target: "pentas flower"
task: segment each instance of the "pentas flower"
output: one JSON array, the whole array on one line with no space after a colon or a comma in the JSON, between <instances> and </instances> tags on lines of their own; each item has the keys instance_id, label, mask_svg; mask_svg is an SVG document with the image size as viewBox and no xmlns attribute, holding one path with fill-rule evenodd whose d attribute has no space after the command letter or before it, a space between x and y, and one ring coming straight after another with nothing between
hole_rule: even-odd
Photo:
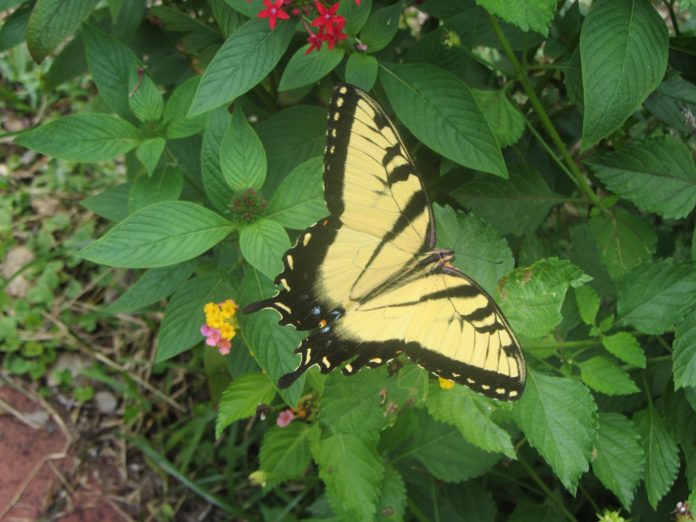
<instances>
[{"instance_id":1,"label":"pentas flower","mask_svg":"<svg viewBox=\"0 0 696 522\"><path fill-rule=\"evenodd\" d=\"M275 27L278 19L286 20L290 18L290 15L284 11L283 6L290 3L285 0L263 0L266 9L259 12L257 16L260 18L268 18L270 28L272 31Z\"/></svg>"},{"instance_id":2,"label":"pentas flower","mask_svg":"<svg viewBox=\"0 0 696 522\"><path fill-rule=\"evenodd\" d=\"M201 326L200 332L206 339L206 345L213 347L217 347L220 355L227 355L230 351L232 338L236 335L237 325L235 317L238 306L232 299L228 299L220 303L209 302L204 307L204 311L206 319L205 324Z\"/></svg>"},{"instance_id":3,"label":"pentas flower","mask_svg":"<svg viewBox=\"0 0 696 522\"><path fill-rule=\"evenodd\" d=\"M345 17L336 14L339 4L337 3L327 8L317 1L315 2L315 6L319 15L310 23L314 27L319 27L325 34L330 36L340 32L345 25Z\"/></svg>"}]
</instances>

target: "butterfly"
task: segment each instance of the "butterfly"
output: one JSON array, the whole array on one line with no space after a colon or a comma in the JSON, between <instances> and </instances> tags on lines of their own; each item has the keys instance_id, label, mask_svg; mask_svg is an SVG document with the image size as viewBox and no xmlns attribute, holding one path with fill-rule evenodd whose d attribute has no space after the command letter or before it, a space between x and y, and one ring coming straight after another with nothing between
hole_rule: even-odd
<instances>
[{"instance_id":1,"label":"butterfly","mask_svg":"<svg viewBox=\"0 0 696 522\"><path fill-rule=\"evenodd\" d=\"M318 365L323 374L343 365L342 373L352 375L364 367L379 367L402 353L435 375L466 386L489 397L504 400L518 400L525 386L526 368L521 349L509 325L496 303L478 284L451 264L454 255L452 251L436 249L434 216L424 185L395 127L380 106L363 91L346 83L335 86L329 107L324 164L324 195L330 214L300 233L294 246L283 255L284 268L274 281L283 288L274 296L247 306L242 312L251 313L268 307L280 313L280 324L310 331L295 352L302 356L298 369L279 378L279 387L288 387L311 366Z\"/></svg>"}]
</instances>

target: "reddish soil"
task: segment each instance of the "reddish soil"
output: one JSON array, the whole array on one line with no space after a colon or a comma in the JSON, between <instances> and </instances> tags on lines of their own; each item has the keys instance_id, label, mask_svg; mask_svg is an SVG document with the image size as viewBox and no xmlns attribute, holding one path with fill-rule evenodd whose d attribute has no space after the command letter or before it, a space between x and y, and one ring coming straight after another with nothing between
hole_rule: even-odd
<instances>
[{"instance_id":1,"label":"reddish soil","mask_svg":"<svg viewBox=\"0 0 696 522\"><path fill-rule=\"evenodd\" d=\"M53 410L48 412L45 405L0 382L0 475L0 522L50 521L73 522L121 522L132 520L121 511L111 497L111 492L118 489L117 479L118 473L112 462L86 465L78 458L77 449L80 445L76 443L66 426Z\"/></svg>"}]
</instances>

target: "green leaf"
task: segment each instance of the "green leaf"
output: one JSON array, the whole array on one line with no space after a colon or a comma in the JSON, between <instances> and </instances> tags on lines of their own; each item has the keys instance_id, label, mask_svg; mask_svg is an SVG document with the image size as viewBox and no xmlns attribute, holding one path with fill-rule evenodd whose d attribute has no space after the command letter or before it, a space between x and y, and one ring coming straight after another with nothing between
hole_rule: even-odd
<instances>
[{"instance_id":1,"label":"green leaf","mask_svg":"<svg viewBox=\"0 0 696 522\"><path fill-rule=\"evenodd\" d=\"M88 66L102 98L120 116L127 118L132 116L129 101L129 82L132 73L136 73L141 64L130 49L115 38L85 23L82 27L82 36L85 47Z\"/></svg>"},{"instance_id":2,"label":"green leaf","mask_svg":"<svg viewBox=\"0 0 696 522\"><path fill-rule=\"evenodd\" d=\"M435 382L430 388L427 401L428 412L434 419L457 427L462 436L470 443L486 451L505 454L509 458L515 459L515 453L509 433L503 429L490 418L491 414L495 411L494 402L485 399L463 386L456 386L448 391L443 389Z\"/></svg>"},{"instance_id":3,"label":"green leaf","mask_svg":"<svg viewBox=\"0 0 696 522\"><path fill-rule=\"evenodd\" d=\"M645 101L644 105L651 113L664 122L678 130L684 132L691 132L692 128L685 119L683 109L685 107L693 113L696 113L696 85L685 80L679 76L672 76L661 83L657 90L652 93L649 98Z\"/></svg>"},{"instance_id":4,"label":"green leaf","mask_svg":"<svg viewBox=\"0 0 696 522\"><path fill-rule=\"evenodd\" d=\"M163 362L187 350L203 341L200 329L205 322L203 307L209 302L219 302L233 296L233 290L224 274L211 272L193 278L187 281L177 289L166 307L158 335L157 346L156 362ZM203 349L214 349L209 346Z\"/></svg>"},{"instance_id":5,"label":"green leaf","mask_svg":"<svg viewBox=\"0 0 696 522\"><path fill-rule=\"evenodd\" d=\"M515 270L503 280L499 303L516 333L524 337L539 338L551 332L562 320L561 309L568 287L579 287L591 279L569 261L556 258L545 258L526 268L522 267Z\"/></svg>"},{"instance_id":6,"label":"green leaf","mask_svg":"<svg viewBox=\"0 0 696 522\"><path fill-rule=\"evenodd\" d=\"M241 192L247 189L252 188L258 191L264 184L267 169L266 154L263 146L258 136L247 120L241 108L236 106L231 122L222 139L220 146L220 164L223 177L229 186L235 192Z\"/></svg>"},{"instance_id":7,"label":"green leaf","mask_svg":"<svg viewBox=\"0 0 696 522\"><path fill-rule=\"evenodd\" d=\"M633 422L621 414L600 412L598 418L599 428L592 466L593 472L606 488L613 492L619 499L626 510L630 511L634 496L634 492L643 473L645 455L640 443L640 436Z\"/></svg>"},{"instance_id":8,"label":"green leaf","mask_svg":"<svg viewBox=\"0 0 696 522\"><path fill-rule=\"evenodd\" d=\"M618 333L608 336L602 338L602 343L606 350L625 362L644 369L646 365L646 359L644 351L635 336L627 332L618 332Z\"/></svg>"},{"instance_id":9,"label":"green leaf","mask_svg":"<svg viewBox=\"0 0 696 522\"><path fill-rule=\"evenodd\" d=\"M628 373L615 364L611 358L604 356L595 356L584 361L576 363L580 370L582 381L591 388L607 395L626 395L638 392L640 391L628 374Z\"/></svg>"},{"instance_id":10,"label":"green leaf","mask_svg":"<svg viewBox=\"0 0 696 522\"><path fill-rule=\"evenodd\" d=\"M501 147L506 147L514 144L521 138L524 131L524 118L517 108L511 103L503 90L487 90L473 89L472 91L482 112Z\"/></svg>"},{"instance_id":11,"label":"green leaf","mask_svg":"<svg viewBox=\"0 0 696 522\"><path fill-rule=\"evenodd\" d=\"M310 436L313 430L308 423L296 421L283 428L277 426L270 429L264 437L261 445L259 457L260 461L260 469L266 473L270 481L282 481L301 478L311 461L310 444Z\"/></svg>"},{"instance_id":12,"label":"green leaf","mask_svg":"<svg viewBox=\"0 0 696 522\"><path fill-rule=\"evenodd\" d=\"M264 9L263 0L225 0L227 4L228 4L235 10L248 18L255 18L260 11Z\"/></svg>"},{"instance_id":13,"label":"green leaf","mask_svg":"<svg viewBox=\"0 0 696 522\"><path fill-rule=\"evenodd\" d=\"M346 81L368 92L372 89L376 81L378 73L379 65L376 58L367 54L355 52L351 54L347 60L345 73Z\"/></svg>"},{"instance_id":14,"label":"green leaf","mask_svg":"<svg viewBox=\"0 0 696 522\"><path fill-rule=\"evenodd\" d=\"M141 143L136 150L136 155L140 161L146 168L148 175L152 175L158 164L163 151L166 144L166 140L162 138L151 138L153 139L148 139Z\"/></svg>"},{"instance_id":15,"label":"green leaf","mask_svg":"<svg viewBox=\"0 0 696 522\"><path fill-rule=\"evenodd\" d=\"M575 288L576 303L581 317L584 323L590 326L594 325L600 305L600 298L596 291L590 285L584 285L579 287Z\"/></svg>"},{"instance_id":16,"label":"green leaf","mask_svg":"<svg viewBox=\"0 0 696 522\"><path fill-rule=\"evenodd\" d=\"M128 198L132 183L125 183L108 189L98 194L89 197L81 201L81 205L94 213L111 221L117 222L128 216Z\"/></svg>"},{"instance_id":17,"label":"green leaf","mask_svg":"<svg viewBox=\"0 0 696 522\"><path fill-rule=\"evenodd\" d=\"M162 116L164 109L164 102L160 92L155 84L143 68L130 71L129 82L129 93L128 102L130 108L138 119L142 122L158 122Z\"/></svg>"},{"instance_id":18,"label":"green leaf","mask_svg":"<svg viewBox=\"0 0 696 522\"><path fill-rule=\"evenodd\" d=\"M341 62L346 50L342 47L336 47L329 49L327 45L316 51L306 54L310 46L307 44L296 51L293 55L288 63L282 76L278 90L281 91L286 91L306 86L314 83L325 77L328 74Z\"/></svg>"},{"instance_id":19,"label":"green leaf","mask_svg":"<svg viewBox=\"0 0 696 522\"><path fill-rule=\"evenodd\" d=\"M167 101L164 110L163 121L167 126L165 135L169 139L174 139L181 138L196 134L205 128L207 117L207 113L201 114L192 118L188 118L187 115L200 81L201 76L195 76L185 81L176 87Z\"/></svg>"},{"instance_id":20,"label":"green leaf","mask_svg":"<svg viewBox=\"0 0 696 522\"><path fill-rule=\"evenodd\" d=\"M618 281L628 272L635 267L651 259L656 247L657 239L654 228L645 218L617 208L611 215L602 214L591 218L588 223L590 232L598 247L600 257L610 276L614 281Z\"/></svg>"},{"instance_id":21,"label":"green leaf","mask_svg":"<svg viewBox=\"0 0 696 522\"><path fill-rule=\"evenodd\" d=\"M535 231L545 219L550 209L555 205L563 203L564 198L553 193L537 170L529 165L511 167L509 180L502 180L488 176L479 176L472 181L463 184L452 192L452 196L460 203L491 224L503 235L512 234L519 236Z\"/></svg>"},{"instance_id":22,"label":"green leaf","mask_svg":"<svg viewBox=\"0 0 696 522\"><path fill-rule=\"evenodd\" d=\"M472 214L465 215L460 212L455 212L450 206L443 207L434 204L435 221L437 226L437 242L439 247L450 249L455 252L454 265L470 277L493 297L497 294L497 285L499 280L514 268L514 256L506 240L499 235L491 226Z\"/></svg>"},{"instance_id":23,"label":"green leaf","mask_svg":"<svg viewBox=\"0 0 696 522\"><path fill-rule=\"evenodd\" d=\"M239 28L226 40L204 72L189 111L189 116L192 117L230 102L245 93L257 84L273 70L285 51L294 32L295 22L282 20L274 30L269 30L267 21L262 19L251 19Z\"/></svg>"},{"instance_id":24,"label":"green leaf","mask_svg":"<svg viewBox=\"0 0 696 522\"><path fill-rule=\"evenodd\" d=\"M224 429L236 421L254 415L259 405L264 404L269 404L275 396L275 387L263 373L255 373L246 375L232 381L222 395L219 405L219 410L215 425L216 438L220 437Z\"/></svg>"},{"instance_id":25,"label":"green leaf","mask_svg":"<svg viewBox=\"0 0 696 522\"><path fill-rule=\"evenodd\" d=\"M69 36L73 34L79 27L81 22L89 15L99 2L95 0L81 0L70 2L65 2L61 0L38 0L33 8L26 31L27 46L31 55L35 62L41 63L47 55L51 52Z\"/></svg>"},{"instance_id":26,"label":"green leaf","mask_svg":"<svg viewBox=\"0 0 696 522\"><path fill-rule=\"evenodd\" d=\"M670 490L679 470L680 464L678 447L667 429L659 412L653 407L648 410L644 410L636 413L634 420L641 435L643 447L646 457L645 475L644 479L650 505L655 509L661 498Z\"/></svg>"},{"instance_id":27,"label":"green leaf","mask_svg":"<svg viewBox=\"0 0 696 522\"><path fill-rule=\"evenodd\" d=\"M214 208L221 212L225 211L234 196L234 192L223 176L221 164L221 147L222 141L231 123L231 118L226 109L221 108L211 112L208 116L208 122L203 137L201 148L201 173L204 189Z\"/></svg>"},{"instance_id":28,"label":"green leaf","mask_svg":"<svg viewBox=\"0 0 696 522\"><path fill-rule=\"evenodd\" d=\"M323 439L311 450L319 469L319 475L324 482L329 494L340 502L340 507L355 520L371 520L376 513L384 472L384 467L371 436L364 434L347 434L339 433Z\"/></svg>"},{"instance_id":29,"label":"green leaf","mask_svg":"<svg viewBox=\"0 0 696 522\"><path fill-rule=\"evenodd\" d=\"M151 176L141 176L134 183L129 195L129 211L132 213L152 204L164 201L176 201L179 197L183 189L184 181L182 172L177 167L167 167L156 172Z\"/></svg>"},{"instance_id":30,"label":"green leaf","mask_svg":"<svg viewBox=\"0 0 696 522\"><path fill-rule=\"evenodd\" d=\"M110 160L119 155L124 154L138 145L142 139L140 131L125 121L115 116L98 113L82 113L59 118L39 127L25 132L15 138L15 143L46 155L70 161L91 163Z\"/></svg>"},{"instance_id":31,"label":"green leaf","mask_svg":"<svg viewBox=\"0 0 696 522\"><path fill-rule=\"evenodd\" d=\"M660 83L666 70L668 53L668 32L664 21L648 0L599 0L593 4L583 24L580 39L580 45L584 99L583 140L582 148L585 150L618 128L641 104Z\"/></svg>"},{"instance_id":32,"label":"green leaf","mask_svg":"<svg viewBox=\"0 0 696 522\"><path fill-rule=\"evenodd\" d=\"M232 224L217 214L204 207L189 202L177 201L166 201L147 206L126 218L99 239L88 245L78 254L83 258L96 263L128 268L151 268L172 265L198 256L224 239L235 228Z\"/></svg>"},{"instance_id":33,"label":"green leaf","mask_svg":"<svg viewBox=\"0 0 696 522\"><path fill-rule=\"evenodd\" d=\"M659 335L680 322L683 313L696 303L696 268L687 264L676 264L670 258L653 263L647 263L635 268L624 277L617 288L618 296L617 309L619 319L616 324L630 325L644 333Z\"/></svg>"},{"instance_id":34,"label":"green leaf","mask_svg":"<svg viewBox=\"0 0 696 522\"><path fill-rule=\"evenodd\" d=\"M399 472L393 466L386 464L385 469L380 497L378 503L377 516L376 520L379 522L391 522L403 519L407 504L406 489L403 478Z\"/></svg>"},{"instance_id":35,"label":"green leaf","mask_svg":"<svg viewBox=\"0 0 696 522\"><path fill-rule=\"evenodd\" d=\"M25 39L26 30L33 6L32 4L26 3L18 8L6 17L0 29L0 52L9 50L23 42Z\"/></svg>"},{"instance_id":36,"label":"green leaf","mask_svg":"<svg viewBox=\"0 0 696 522\"><path fill-rule=\"evenodd\" d=\"M454 75L440 68L425 64L391 64L383 66L380 77L390 103L403 124L424 144L451 160L470 168L485 171L507 179L508 175L499 145L470 89Z\"/></svg>"},{"instance_id":37,"label":"green leaf","mask_svg":"<svg viewBox=\"0 0 696 522\"><path fill-rule=\"evenodd\" d=\"M527 384L523 395L514 411L517 416L517 421L531 446L538 451L567 489L574 495L581 474L588 470L597 430L597 407L588 389L582 384L572 379L548 376L537 372L528 367Z\"/></svg>"},{"instance_id":38,"label":"green leaf","mask_svg":"<svg viewBox=\"0 0 696 522\"><path fill-rule=\"evenodd\" d=\"M343 16L346 20L344 31L350 36L355 36L362 29L369 17L372 7L372 0L362 0L359 6L356 4L355 0L340 0L339 8L337 14Z\"/></svg>"},{"instance_id":39,"label":"green leaf","mask_svg":"<svg viewBox=\"0 0 696 522\"><path fill-rule=\"evenodd\" d=\"M696 168L691 152L685 143L675 138L667 137L657 140L640 142L620 151L602 155L595 158L589 163L599 179L612 191L635 204L641 209L648 212L655 212L666 218L683 218L690 214L696 204Z\"/></svg>"},{"instance_id":40,"label":"green leaf","mask_svg":"<svg viewBox=\"0 0 696 522\"><path fill-rule=\"evenodd\" d=\"M295 106L276 113L260 124L257 130L259 136L267 152L268 164L268 177L264 189L272 193L290 171L308 159L323 155L326 138L326 110L318 107L304 106Z\"/></svg>"},{"instance_id":41,"label":"green leaf","mask_svg":"<svg viewBox=\"0 0 696 522\"><path fill-rule=\"evenodd\" d=\"M675 388L690 387L696 387L696 314L692 313L688 315L677 325L675 338L673 346L673 371Z\"/></svg>"},{"instance_id":42,"label":"green leaf","mask_svg":"<svg viewBox=\"0 0 696 522\"><path fill-rule=\"evenodd\" d=\"M266 216L267 218L277 222L287 228L296 229L304 229L328 214L324 200L322 175L323 171L323 158L318 157L306 161L298 166L286 176L270 200Z\"/></svg>"},{"instance_id":43,"label":"green leaf","mask_svg":"<svg viewBox=\"0 0 696 522\"><path fill-rule=\"evenodd\" d=\"M262 219L242 228L239 241L242 254L248 263L272 280L282 269L281 257L283 253L289 249L291 244L287 234L283 227L276 222L268 219Z\"/></svg>"},{"instance_id":44,"label":"green leaf","mask_svg":"<svg viewBox=\"0 0 696 522\"><path fill-rule=\"evenodd\" d=\"M396 34L399 26L399 20L401 15L402 5L400 1L394 4L377 10L372 13L360 33L360 41L367 46L367 52L372 53L382 50L389 44Z\"/></svg>"},{"instance_id":45,"label":"green leaf","mask_svg":"<svg viewBox=\"0 0 696 522\"><path fill-rule=\"evenodd\" d=\"M554 0L526 0L523 2L510 2L506 0L476 0L477 4L483 7L489 12L496 15L526 31L531 30L541 33L546 36L549 31L549 27L554 17L557 2Z\"/></svg>"},{"instance_id":46,"label":"green leaf","mask_svg":"<svg viewBox=\"0 0 696 522\"><path fill-rule=\"evenodd\" d=\"M135 283L128 288L118 299L110 304L106 309L107 313L114 314L136 311L164 299L184 284L189 278L197 263L195 259L167 267L150 269L144 272Z\"/></svg>"}]
</instances>

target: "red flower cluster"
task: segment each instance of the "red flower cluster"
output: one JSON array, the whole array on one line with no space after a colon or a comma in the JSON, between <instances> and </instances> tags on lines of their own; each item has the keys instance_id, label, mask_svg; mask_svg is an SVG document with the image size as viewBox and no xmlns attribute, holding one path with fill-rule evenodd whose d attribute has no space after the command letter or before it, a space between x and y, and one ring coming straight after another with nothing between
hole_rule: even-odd
<instances>
[{"instance_id":1,"label":"red flower cluster","mask_svg":"<svg viewBox=\"0 0 696 522\"><path fill-rule=\"evenodd\" d=\"M283 5L286 3L285 0L263 0L266 8L258 13L258 18L268 18L271 31L275 28L278 19L286 20L290 17L288 13L283 10Z\"/></svg>"}]
</instances>

